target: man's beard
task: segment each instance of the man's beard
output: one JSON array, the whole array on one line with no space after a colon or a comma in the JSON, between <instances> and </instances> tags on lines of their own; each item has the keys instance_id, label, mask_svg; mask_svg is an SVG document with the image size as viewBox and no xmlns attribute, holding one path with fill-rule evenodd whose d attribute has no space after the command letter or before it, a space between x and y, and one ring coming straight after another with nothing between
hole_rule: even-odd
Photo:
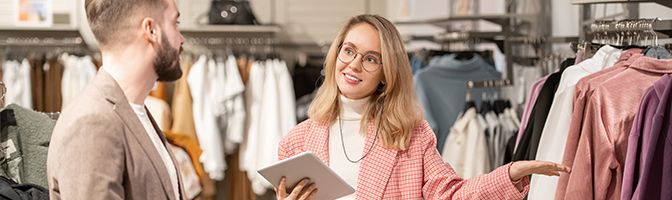
<instances>
[{"instance_id":1,"label":"man's beard","mask_svg":"<svg viewBox=\"0 0 672 200\"><path fill-rule=\"evenodd\" d=\"M154 69L158 77L158 81L173 81L177 80L182 76L182 72L179 60L179 55L182 50L182 47L178 50L171 48L170 44L165 35L164 35L161 46L157 54L154 64Z\"/></svg>"}]
</instances>

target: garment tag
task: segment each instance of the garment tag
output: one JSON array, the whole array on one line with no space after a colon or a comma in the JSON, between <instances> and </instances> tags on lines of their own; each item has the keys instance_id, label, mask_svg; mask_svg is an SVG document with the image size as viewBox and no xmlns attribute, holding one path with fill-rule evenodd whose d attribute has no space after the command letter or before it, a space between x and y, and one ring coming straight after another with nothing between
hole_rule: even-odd
<instances>
[{"instance_id":1,"label":"garment tag","mask_svg":"<svg viewBox=\"0 0 672 200\"><path fill-rule=\"evenodd\" d=\"M17 151L17 150L14 144L13 140L9 139L8 141L0 143L0 160L7 158L9 158L11 154Z\"/></svg>"}]
</instances>

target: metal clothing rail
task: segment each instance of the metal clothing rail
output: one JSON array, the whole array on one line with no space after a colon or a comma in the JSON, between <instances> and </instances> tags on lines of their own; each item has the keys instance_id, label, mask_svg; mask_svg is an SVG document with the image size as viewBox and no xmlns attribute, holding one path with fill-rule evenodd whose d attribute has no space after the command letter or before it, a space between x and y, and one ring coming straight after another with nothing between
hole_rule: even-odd
<instances>
[{"instance_id":1,"label":"metal clothing rail","mask_svg":"<svg viewBox=\"0 0 672 200\"><path fill-rule=\"evenodd\" d=\"M630 19L620 20L598 21L591 24L590 28L590 32L588 35L591 39L586 41L590 41L594 43L609 44L619 46L638 45L642 46L653 45L658 45L658 38L670 38L672 35L672 20L661 20L657 18L652 19Z\"/></svg>"}]
</instances>

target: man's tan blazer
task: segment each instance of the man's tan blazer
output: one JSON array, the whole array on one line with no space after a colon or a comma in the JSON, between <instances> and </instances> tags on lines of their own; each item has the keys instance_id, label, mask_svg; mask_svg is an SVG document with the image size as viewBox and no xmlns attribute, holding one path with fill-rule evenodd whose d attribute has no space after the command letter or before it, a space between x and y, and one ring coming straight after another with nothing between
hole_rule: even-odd
<instances>
[{"instance_id":1,"label":"man's tan blazer","mask_svg":"<svg viewBox=\"0 0 672 200\"><path fill-rule=\"evenodd\" d=\"M131 107L119 85L106 71L100 70L96 76L82 92L74 102L69 103L60 116L55 126L52 136L48 153L47 168L50 198L55 200L62 199L70 200L85 199L167 199L174 200L175 197L168 172L159 154L137 116ZM150 115L150 118L165 146L166 139ZM179 188L184 187L177 169ZM175 164L175 160L170 148L166 148ZM180 196L184 200L183 189L180 190Z\"/></svg>"}]
</instances>

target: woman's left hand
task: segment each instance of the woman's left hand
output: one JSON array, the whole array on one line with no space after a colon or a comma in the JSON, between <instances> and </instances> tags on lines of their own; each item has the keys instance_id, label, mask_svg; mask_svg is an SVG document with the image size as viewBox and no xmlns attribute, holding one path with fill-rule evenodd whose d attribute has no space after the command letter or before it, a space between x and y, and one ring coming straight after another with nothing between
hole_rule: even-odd
<instances>
[{"instance_id":1,"label":"woman's left hand","mask_svg":"<svg viewBox=\"0 0 672 200\"><path fill-rule=\"evenodd\" d=\"M570 168L566 166L559 164L551 162L543 161L532 160L530 161L517 161L512 163L510 167L509 172L510 179L514 182L518 181L524 177L533 174L541 174L549 176L560 176L560 172L570 173Z\"/></svg>"}]
</instances>

